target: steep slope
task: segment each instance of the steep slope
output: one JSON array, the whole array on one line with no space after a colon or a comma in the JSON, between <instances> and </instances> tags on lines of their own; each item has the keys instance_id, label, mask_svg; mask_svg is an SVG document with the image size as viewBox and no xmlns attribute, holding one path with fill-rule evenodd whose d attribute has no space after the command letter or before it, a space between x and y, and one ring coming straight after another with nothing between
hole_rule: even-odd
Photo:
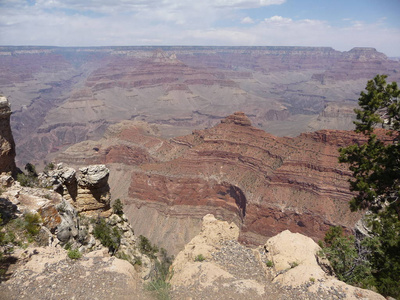
<instances>
[{"instance_id":1,"label":"steep slope","mask_svg":"<svg viewBox=\"0 0 400 300\"><path fill-rule=\"evenodd\" d=\"M15 145L13 136L11 131L10 120L11 112L10 105L6 97L0 96L0 174L4 172L8 172L13 173L16 171L15 158L16 153L15 150Z\"/></svg>"},{"instance_id":2,"label":"steep slope","mask_svg":"<svg viewBox=\"0 0 400 300\"><path fill-rule=\"evenodd\" d=\"M351 213L347 203L352 197L347 181L351 174L345 166L337 163L338 148L360 140L360 136L348 131L321 131L303 134L294 138L274 136L252 126L250 120L242 113L234 113L216 126L209 129L195 131L190 135L174 138L167 141L153 135L155 131L143 123L128 122L111 127L106 138L99 141L88 141L69 148L59 159L71 163L107 163L111 171L110 184L113 195L124 199L128 217L136 232L149 236L152 240L173 253L182 248L185 243L198 232L201 218L211 212L219 218L235 222L240 227L240 241L261 245L268 238L286 229L304 234L319 240L331 225L340 225L351 231L361 213Z\"/></svg>"}]
</instances>

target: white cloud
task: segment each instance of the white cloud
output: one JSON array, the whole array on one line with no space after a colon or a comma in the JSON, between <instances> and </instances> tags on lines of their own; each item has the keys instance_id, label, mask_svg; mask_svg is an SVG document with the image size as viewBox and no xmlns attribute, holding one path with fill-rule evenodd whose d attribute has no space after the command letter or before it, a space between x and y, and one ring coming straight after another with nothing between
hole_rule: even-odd
<instances>
[{"instance_id":1,"label":"white cloud","mask_svg":"<svg viewBox=\"0 0 400 300\"><path fill-rule=\"evenodd\" d=\"M287 25L292 23L294 21L290 18L285 18L281 16L272 16L274 17L264 19L264 21L266 24L279 25L277 26L283 25Z\"/></svg>"},{"instance_id":2,"label":"white cloud","mask_svg":"<svg viewBox=\"0 0 400 300\"><path fill-rule=\"evenodd\" d=\"M253 24L255 23L253 19L249 17L246 17L242 19L241 22L243 24Z\"/></svg>"},{"instance_id":3,"label":"white cloud","mask_svg":"<svg viewBox=\"0 0 400 300\"><path fill-rule=\"evenodd\" d=\"M275 5L280 5L286 2L286 0L216 0L214 1L210 1L211 6L212 5L224 7L249 8L253 8L266 6Z\"/></svg>"},{"instance_id":4,"label":"white cloud","mask_svg":"<svg viewBox=\"0 0 400 300\"><path fill-rule=\"evenodd\" d=\"M400 56L400 28L387 28L383 19L373 23L360 22L352 19L345 23L346 27L331 26L327 21L312 19L298 19L275 15L258 22L247 15L241 15L240 7L258 7L275 4L282 4L284 0L205 0L201 1L181 0L85 0L37 0L35 5L28 5L26 1L18 0L0 0L0 9L3 16L0 20L0 45L28 45L87 46L116 45L252 45L330 46L339 50L348 50L357 46L374 47L391 56ZM226 25L230 19L236 19L236 25L216 26L222 19Z\"/></svg>"}]
</instances>

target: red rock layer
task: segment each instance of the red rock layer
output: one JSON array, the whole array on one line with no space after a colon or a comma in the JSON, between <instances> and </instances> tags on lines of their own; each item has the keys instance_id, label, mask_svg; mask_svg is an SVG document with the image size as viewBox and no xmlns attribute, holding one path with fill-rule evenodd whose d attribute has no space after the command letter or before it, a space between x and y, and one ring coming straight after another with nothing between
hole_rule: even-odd
<instances>
[{"instance_id":1,"label":"red rock layer","mask_svg":"<svg viewBox=\"0 0 400 300\"><path fill-rule=\"evenodd\" d=\"M242 113L236 113L225 119L218 125L209 129L194 131L193 134L166 141L154 136L147 130L137 126L123 126L118 130L110 131L106 140L113 140L111 144L103 141L88 143L92 147L96 142L99 149L89 150L92 163L108 163L113 174L113 164L132 165L126 205L164 207L162 213L173 217L174 213L190 218L201 218L200 214L217 212L220 216L235 221L240 225L242 242L259 243L285 229L304 234L317 240L323 237L330 225L340 225L351 230L361 214L350 212L348 203L352 196L348 182L351 174L345 165L338 163L338 148L360 141L361 137L353 132L324 130L312 133L306 133L294 138L276 137L252 126L248 118ZM68 161L68 155L80 155L70 149L63 157ZM75 148L84 153L86 149L78 144ZM180 208L165 210L165 206ZM220 214L221 210L227 214Z\"/></svg>"},{"instance_id":2,"label":"red rock layer","mask_svg":"<svg viewBox=\"0 0 400 300\"><path fill-rule=\"evenodd\" d=\"M337 162L338 146L346 145L358 138L354 133L342 131L324 131L302 135L295 138L278 138L251 126L247 117L241 113L236 113L224 120L218 125L210 129L196 131L190 136L176 138L171 141L189 147L179 158L162 163L142 165L141 170L134 173L129 195L133 199L164 202L175 205L204 205L205 195L201 192L187 194L187 190L204 190L196 184L191 185L191 179L229 183L231 187L237 189L244 197L245 208L241 232L242 241L259 242L265 237L274 235L285 229L305 234L317 239L322 237L331 224L341 225L351 229L360 215L349 212L348 203L352 196L348 188L349 171ZM164 192L171 190L183 192L167 197ZM166 181L168 185L154 183ZM147 180L143 180L144 173Z\"/></svg>"}]
</instances>

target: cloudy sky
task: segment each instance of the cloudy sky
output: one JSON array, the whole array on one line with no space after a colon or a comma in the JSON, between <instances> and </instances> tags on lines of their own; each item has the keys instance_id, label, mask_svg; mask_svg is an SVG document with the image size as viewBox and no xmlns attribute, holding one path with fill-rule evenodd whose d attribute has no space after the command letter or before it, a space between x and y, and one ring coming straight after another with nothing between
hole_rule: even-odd
<instances>
[{"instance_id":1,"label":"cloudy sky","mask_svg":"<svg viewBox=\"0 0 400 300\"><path fill-rule=\"evenodd\" d=\"M284 46L329 46L342 51L347 51L356 46L373 47L389 56L400 56L400 0L0 0L0 45L40 45L73 46L146 45L203 45Z\"/></svg>"}]
</instances>

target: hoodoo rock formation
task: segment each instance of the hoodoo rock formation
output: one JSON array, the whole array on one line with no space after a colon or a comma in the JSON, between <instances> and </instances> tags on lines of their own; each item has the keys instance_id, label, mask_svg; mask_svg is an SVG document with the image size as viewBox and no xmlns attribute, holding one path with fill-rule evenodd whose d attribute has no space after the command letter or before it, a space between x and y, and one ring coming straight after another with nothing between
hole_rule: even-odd
<instances>
[{"instance_id":1,"label":"hoodoo rock formation","mask_svg":"<svg viewBox=\"0 0 400 300\"><path fill-rule=\"evenodd\" d=\"M16 154L15 149L15 145L13 137L11 130L10 121L11 111L9 102L6 97L0 95L0 174L4 172L9 172L14 173L16 169L15 160L15 156Z\"/></svg>"},{"instance_id":2,"label":"hoodoo rock formation","mask_svg":"<svg viewBox=\"0 0 400 300\"><path fill-rule=\"evenodd\" d=\"M67 167L60 163L55 168L55 169L41 175L41 179L44 184L53 186L53 189L61 194L66 200L72 204L79 213L91 216L97 216L98 214L109 215L110 203L111 198L110 189L108 182L109 173L109 169L102 165L92 165L80 168L78 172L73 168Z\"/></svg>"},{"instance_id":3,"label":"hoodoo rock formation","mask_svg":"<svg viewBox=\"0 0 400 300\"><path fill-rule=\"evenodd\" d=\"M352 196L348 184L351 174L346 166L338 163L338 148L360 140L360 136L352 132L324 130L312 133L306 133L294 138L277 137L253 126L245 113L235 113L225 119L218 125L208 129L195 131L190 135L165 140L154 135L144 123L127 122L111 128L107 137L99 141L89 141L72 146L59 159L63 161L80 163L107 163L111 171L110 185L114 196L124 198L127 215L136 232L143 234L173 253L181 249L199 230L202 217L209 212L218 218L233 221L240 227L240 241L261 245L267 238L287 229L320 240L331 225L340 225L351 231L362 214L350 212L348 203ZM130 184L126 184L126 178L130 178Z\"/></svg>"}]
</instances>

